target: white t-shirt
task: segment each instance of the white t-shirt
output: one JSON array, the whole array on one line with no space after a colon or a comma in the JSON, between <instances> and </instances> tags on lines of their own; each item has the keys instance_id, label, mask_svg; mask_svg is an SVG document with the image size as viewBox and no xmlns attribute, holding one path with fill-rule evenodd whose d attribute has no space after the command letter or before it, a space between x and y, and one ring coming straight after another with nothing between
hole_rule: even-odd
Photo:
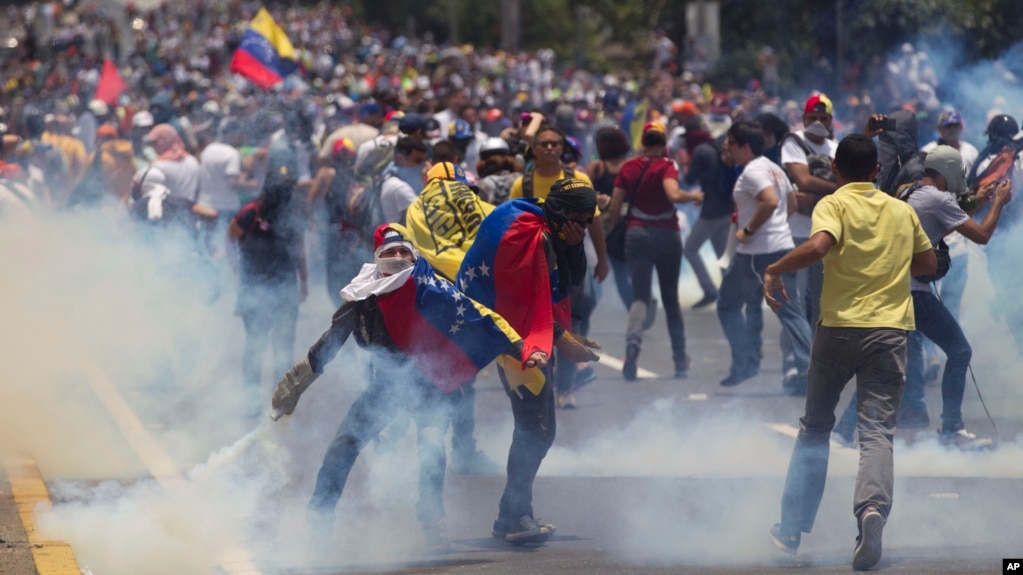
<instances>
[{"instance_id":1,"label":"white t-shirt","mask_svg":"<svg viewBox=\"0 0 1023 575\"><path fill-rule=\"evenodd\" d=\"M199 195L201 166L194 156L188 155L183 159L177 162L157 159L152 163L152 167L158 169L164 173L166 186L170 191L171 196L185 199L189 201L196 201Z\"/></svg>"},{"instance_id":2,"label":"white t-shirt","mask_svg":"<svg viewBox=\"0 0 1023 575\"><path fill-rule=\"evenodd\" d=\"M793 138L786 138L780 152L780 159L782 166L792 163L808 165L806 153ZM803 130L799 130L794 132L806 145L812 152L834 158L838 145L836 141L831 139L825 139L824 144L816 144L807 138ZM811 220L810 216L794 212L788 221L793 237L800 238L810 238Z\"/></svg>"},{"instance_id":3,"label":"white t-shirt","mask_svg":"<svg viewBox=\"0 0 1023 575\"><path fill-rule=\"evenodd\" d=\"M968 172L977 160L979 152L977 148L968 142L960 141L959 151L961 155L964 167ZM928 153L939 145L938 141L936 140L924 145L921 149L921 153Z\"/></svg>"},{"instance_id":4,"label":"white t-shirt","mask_svg":"<svg viewBox=\"0 0 1023 575\"><path fill-rule=\"evenodd\" d=\"M769 187L773 187L778 197L778 204L768 220L756 230L746 243L739 244L736 251L743 254L766 254L794 248L794 244L787 220L787 197L793 188L782 168L765 157L759 156L747 164L736 182L732 196L738 211L738 225L740 229L747 226L759 206L758 196Z\"/></svg>"},{"instance_id":5,"label":"white t-shirt","mask_svg":"<svg viewBox=\"0 0 1023 575\"><path fill-rule=\"evenodd\" d=\"M389 176L381 183L381 208L386 222L393 223L400 223L404 213L417 197L417 192L407 183L397 176Z\"/></svg>"},{"instance_id":6,"label":"white t-shirt","mask_svg":"<svg viewBox=\"0 0 1023 575\"><path fill-rule=\"evenodd\" d=\"M208 145L202 152L200 156L201 175L199 203L212 208L219 212L236 213L240 207L240 200L238 192L229 182L228 178L241 176L241 157L239 151L226 143L215 142Z\"/></svg>"}]
</instances>

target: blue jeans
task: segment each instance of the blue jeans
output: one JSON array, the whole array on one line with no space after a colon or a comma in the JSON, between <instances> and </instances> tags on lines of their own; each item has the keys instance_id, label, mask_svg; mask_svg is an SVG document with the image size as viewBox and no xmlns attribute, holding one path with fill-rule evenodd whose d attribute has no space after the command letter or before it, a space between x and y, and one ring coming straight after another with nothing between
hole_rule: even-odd
<instances>
[{"instance_id":1,"label":"blue jeans","mask_svg":"<svg viewBox=\"0 0 1023 575\"><path fill-rule=\"evenodd\" d=\"M516 521L525 516L534 517L532 504L533 486L539 467L553 443L556 435L556 420L553 377L556 368L555 361L542 368L547 381L541 389L539 395L535 395L524 386L512 389L502 368L498 366L498 374L511 404L514 423L513 434L507 461L507 480L499 505L499 521Z\"/></svg>"},{"instance_id":2,"label":"blue jeans","mask_svg":"<svg viewBox=\"0 0 1023 575\"><path fill-rule=\"evenodd\" d=\"M900 413L926 413L923 345L925 337L940 347L947 357L942 379L942 433L952 433L963 427L961 407L963 402L967 371L972 357L972 350L960 326L947 307L946 308L932 292L912 291L916 330L909 334L905 390ZM854 394L839 424L846 434L850 434L853 426L856 399Z\"/></svg>"},{"instance_id":3,"label":"blue jeans","mask_svg":"<svg viewBox=\"0 0 1023 575\"><path fill-rule=\"evenodd\" d=\"M941 348L947 357L942 379L942 433L952 433L963 426L961 407L963 402L967 371L972 357L972 350L960 326L947 307L932 292L912 291L917 331L910 334L906 381L905 400L907 409L915 406L926 411L924 400L924 362L922 346L924 337L928 338Z\"/></svg>"},{"instance_id":4,"label":"blue jeans","mask_svg":"<svg viewBox=\"0 0 1023 575\"><path fill-rule=\"evenodd\" d=\"M333 510L341 496L351 470L361 450L391 422L402 409L409 410L418 427L417 451L419 462L419 500L417 504L418 519L424 524L436 523L444 517L443 490L446 461L444 438L450 418L451 395L446 395L428 381L405 360L381 351L381 356L372 358L370 384L349 409L328 449L318 474L314 491L308 506L314 517L327 525L333 517Z\"/></svg>"},{"instance_id":5,"label":"blue jeans","mask_svg":"<svg viewBox=\"0 0 1023 575\"><path fill-rule=\"evenodd\" d=\"M709 239L716 255L719 259L726 249L731 220L730 215L719 218L711 219L699 218L693 225L688 236L685 241L684 254L685 259L690 265L705 296L717 295L717 289L700 255L700 248Z\"/></svg>"},{"instance_id":6,"label":"blue jeans","mask_svg":"<svg viewBox=\"0 0 1023 575\"><path fill-rule=\"evenodd\" d=\"M763 303L762 278L766 267L782 258L789 250L766 254L736 254L722 280L717 307L718 317L731 348L731 374L746 374L759 370L763 326L762 307ZM791 342L794 362L799 373L803 378L808 370L812 334L801 303L793 298L783 303L777 314L784 332ZM795 294L796 273L786 273L781 276L787 293Z\"/></svg>"},{"instance_id":7,"label":"blue jeans","mask_svg":"<svg viewBox=\"0 0 1023 575\"><path fill-rule=\"evenodd\" d=\"M835 422L835 412L842 390L852 377L856 376L858 425L860 441L860 457L854 495L854 515L858 517L867 506L874 505L885 518L891 511L894 476L892 439L896 428L896 416L905 380L907 331L893 329L839 328L818 326L814 340L805 408L785 484L782 500L781 529L783 533L811 532L824 491L830 450L829 441Z\"/></svg>"}]
</instances>

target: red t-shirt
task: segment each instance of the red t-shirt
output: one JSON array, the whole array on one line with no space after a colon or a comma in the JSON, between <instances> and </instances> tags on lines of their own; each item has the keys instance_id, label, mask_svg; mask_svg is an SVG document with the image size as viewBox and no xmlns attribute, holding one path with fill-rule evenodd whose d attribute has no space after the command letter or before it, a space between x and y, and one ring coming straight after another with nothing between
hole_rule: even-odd
<instances>
[{"instance_id":1,"label":"red t-shirt","mask_svg":"<svg viewBox=\"0 0 1023 575\"><path fill-rule=\"evenodd\" d=\"M643 226L679 230L678 220L675 216L675 206L668 198L663 187L663 180L671 178L677 181L679 177L679 171L676 162L666 157L651 158L642 156L630 160L623 164L614 182L614 186L626 190L626 201L631 203L632 210L626 223L627 226ZM641 175L643 180L636 187ZM636 210L641 211L641 215L635 214Z\"/></svg>"}]
</instances>

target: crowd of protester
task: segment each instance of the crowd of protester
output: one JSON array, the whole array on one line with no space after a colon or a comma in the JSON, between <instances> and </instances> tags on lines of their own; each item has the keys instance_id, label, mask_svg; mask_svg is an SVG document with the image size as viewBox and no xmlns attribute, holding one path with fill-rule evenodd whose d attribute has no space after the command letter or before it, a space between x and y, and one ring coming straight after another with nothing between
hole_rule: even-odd
<instances>
[{"instance_id":1,"label":"crowd of protester","mask_svg":"<svg viewBox=\"0 0 1023 575\"><path fill-rule=\"evenodd\" d=\"M435 45L429 37L409 38L361 23L348 9L327 4L271 12L297 48L300 70L269 91L229 72L230 59L259 3L198 1L166 2L151 12L128 5L116 15L94 3L46 2L7 8L8 34L0 61L3 148L0 154L0 216L32 218L50 211L121 207L144 233L177 233L196 245L196 266L216 266L224 254L234 254L240 283L237 306L247 335L243 377L253 389L261 386L260 357L272 343L277 375L293 364L296 314L311 285L324 284L337 306L346 286L374 256L373 234L381 224L402 223L422 190L438 179L468 186L491 208L521 198L543 198L567 179L595 189L598 214L572 222L586 229L586 271L565 286L574 313L565 329L584 337L596 302L594 286L610 274L629 315L627 332L608 351L625 356L624 379L635 380L643 337L663 307L677 378L688 377L689 364L677 281L684 260L692 267L704 295L692 308L714 305L732 351L732 366L720 385L736 386L758 373L763 352L760 283L766 268L810 237L813 207L838 186L828 170L842 136L862 132L878 139L881 167L877 186L890 193L925 176L922 151L956 149L965 171L990 162L1002 143L1012 142L1020 128L1002 101L985 110L957 109L937 96L946 92L925 54L906 43L891 60L850 64L833 99L808 87L786 94L769 47L761 55L762 76L739 88L710 85L702 76L704 68L676 70L671 42L659 34L654 69L601 75L561 64L551 50L511 53L479 47ZM784 392L805 396L812 334L820 316L822 267L783 276L790 299L781 309ZM595 376L585 362L564 359L554 374L557 407L575 408L575 391ZM1018 227L1008 188L974 187L982 203L994 196L1006 236ZM95 97L105 59L113 61L127 85L111 102ZM977 441L958 418L941 429L943 442L961 447ZM967 266L961 258L942 287L954 303L960 301ZM963 139L964 117L983 119L989 140L974 147ZM708 239L726 269L720 282L707 272L699 247ZM1023 347L1023 321L1006 311L1010 328ZM929 426L925 407L899 424ZM1011 265L990 269L994 285L1013 285L995 276L1014 273ZM918 157L922 171L913 180L901 173ZM533 521L529 532L545 539L553 529ZM652 269L658 269L661 303L653 296ZM852 430L838 426L840 439L852 442ZM688 218L676 216L675 205L686 202ZM1004 264L1009 254L1002 248L991 256ZM1020 186L1017 156L1011 189ZM895 122L879 129L871 121Z\"/></svg>"}]
</instances>

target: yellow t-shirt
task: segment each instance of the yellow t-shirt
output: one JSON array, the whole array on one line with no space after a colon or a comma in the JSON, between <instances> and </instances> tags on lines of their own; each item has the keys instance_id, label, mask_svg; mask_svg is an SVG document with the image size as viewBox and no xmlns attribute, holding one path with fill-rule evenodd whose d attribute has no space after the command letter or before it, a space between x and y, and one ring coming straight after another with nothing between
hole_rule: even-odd
<instances>
[{"instance_id":1,"label":"yellow t-shirt","mask_svg":"<svg viewBox=\"0 0 1023 575\"><path fill-rule=\"evenodd\" d=\"M885 194L869 183L852 183L839 188L834 194L824 197L813 211L811 235L822 231L830 233L837 242L824 258L824 282L821 300L821 326L836 327L915 329L912 299L910 295L910 268L912 255L933 248L910 204Z\"/></svg>"},{"instance_id":2,"label":"yellow t-shirt","mask_svg":"<svg viewBox=\"0 0 1023 575\"><path fill-rule=\"evenodd\" d=\"M533 197L546 199L549 193L551 186L557 181L565 177L563 170L556 177L544 177L534 172L533 177ZM514 182L509 194L509 199L523 198L523 179L521 175ZM585 182L592 187L592 183L586 173L579 170L575 170L574 177Z\"/></svg>"}]
</instances>

